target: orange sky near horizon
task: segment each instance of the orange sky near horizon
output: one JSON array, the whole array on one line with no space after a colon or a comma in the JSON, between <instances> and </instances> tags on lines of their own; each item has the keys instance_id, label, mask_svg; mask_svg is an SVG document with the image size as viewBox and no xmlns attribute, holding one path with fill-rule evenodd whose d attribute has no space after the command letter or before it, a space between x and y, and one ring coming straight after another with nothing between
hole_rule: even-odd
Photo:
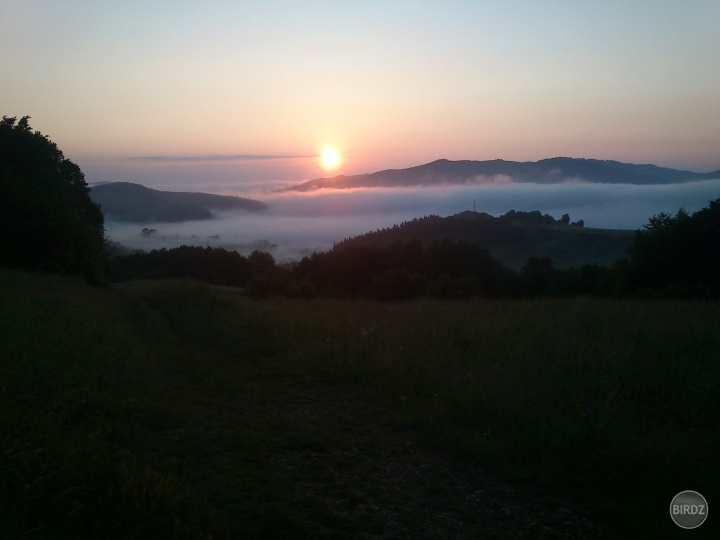
<instances>
[{"instance_id":1,"label":"orange sky near horizon","mask_svg":"<svg viewBox=\"0 0 720 540\"><path fill-rule=\"evenodd\" d=\"M226 182L232 180L232 164L238 169L237 181L298 180L338 174L356 174L417 165L438 159L501 159L529 161L558 156L597 158L707 171L720 168L720 3L706 2L470 2L365 2L361 4L317 2L143 2L104 3L82 0L68 4L45 0L8 1L0 4L4 28L0 38L1 115L32 117L31 126L47 135L85 171L89 181L116 180L133 167L161 174L164 165L130 158L179 158L174 165L201 168L205 156L246 156L227 164ZM327 171L316 158L328 144L338 149L342 163Z\"/></svg>"}]
</instances>

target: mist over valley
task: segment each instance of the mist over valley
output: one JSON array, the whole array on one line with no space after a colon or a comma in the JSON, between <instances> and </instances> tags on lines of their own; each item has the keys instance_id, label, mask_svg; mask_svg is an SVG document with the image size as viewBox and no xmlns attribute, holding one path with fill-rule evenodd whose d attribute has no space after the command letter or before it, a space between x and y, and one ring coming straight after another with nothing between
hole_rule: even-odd
<instances>
[{"instance_id":1,"label":"mist over valley","mask_svg":"<svg viewBox=\"0 0 720 540\"><path fill-rule=\"evenodd\" d=\"M147 250L187 245L221 247L247 254L261 247L272 254L280 262L290 262L316 251L326 250L344 239L430 215L446 217L471 209L498 217L511 210L546 213L558 219L568 213L573 221L583 219L586 228L635 230L646 224L649 218L661 212L675 213L681 208L693 213L720 195L720 179L689 180L689 178L707 178L707 174L660 168L650 165L638 166L610 162L618 169L624 168L663 172L676 181L657 184L602 183L598 177L592 182L578 176L561 182L545 183L518 181L514 177L504 176L493 183L476 184L471 181L406 187L317 188L310 191L248 191L240 184L234 193L226 188L222 194L237 196L251 206L234 210L205 204L207 215L201 220L165 221L155 218L129 223L116 212L106 212L106 229L112 240L133 249ZM199 182L186 189L202 189L203 183ZM575 160L582 165L595 160ZM92 191L101 191L108 186L98 186ZM108 199L105 204L111 207L114 203Z\"/></svg>"}]
</instances>

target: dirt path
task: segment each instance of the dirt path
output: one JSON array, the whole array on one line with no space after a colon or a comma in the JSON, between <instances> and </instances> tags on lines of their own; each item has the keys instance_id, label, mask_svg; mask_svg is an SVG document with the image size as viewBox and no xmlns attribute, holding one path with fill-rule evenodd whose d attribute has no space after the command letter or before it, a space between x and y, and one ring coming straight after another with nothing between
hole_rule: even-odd
<instances>
[{"instance_id":1,"label":"dirt path","mask_svg":"<svg viewBox=\"0 0 720 540\"><path fill-rule=\"evenodd\" d=\"M212 506L216 508L218 525L231 536L287 538L439 539L504 538L601 538L613 536L585 517L569 496L557 496L526 485L506 481L447 452L432 448L412 429L400 428L378 408L343 390L277 370L274 374L265 368L251 376L226 373L222 376L206 377L202 383L187 378L168 392L158 437L152 444L162 462L207 495Z\"/></svg>"},{"instance_id":2,"label":"dirt path","mask_svg":"<svg viewBox=\"0 0 720 540\"><path fill-rule=\"evenodd\" d=\"M331 437L350 437L358 444L338 451L331 448L317 450L287 451L274 455L274 460L286 470L295 473L305 493L316 501L367 525L367 538L457 539L468 538L603 538L598 527L573 509L571 505L525 486L501 480L482 468L471 465L446 452L430 448L413 429L397 429L375 409L347 394L339 394L327 389L316 388L314 397L297 402L286 401L286 414L298 422L321 429L332 426L336 433L327 433Z\"/></svg>"}]
</instances>

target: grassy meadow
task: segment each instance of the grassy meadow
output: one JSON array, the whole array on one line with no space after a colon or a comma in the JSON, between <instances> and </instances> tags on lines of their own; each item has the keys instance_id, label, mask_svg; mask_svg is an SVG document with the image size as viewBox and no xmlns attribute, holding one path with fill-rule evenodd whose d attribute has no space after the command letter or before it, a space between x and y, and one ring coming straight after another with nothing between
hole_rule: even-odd
<instances>
[{"instance_id":1,"label":"grassy meadow","mask_svg":"<svg viewBox=\"0 0 720 540\"><path fill-rule=\"evenodd\" d=\"M0 538L383 538L383 518L357 518L364 499L378 490L359 459L344 465L357 468L354 484L324 492L309 457L324 452L369 456L386 454L372 424L380 417L390 430L415 430L428 446L456 457L458 463L488 467L506 479L565 494L616 537L669 537L686 533L671 523L668 508L673 495L685 489L697 490L712 504L719 499L720 311L716 302L550 299L519 301L474 301L424 300L394 304L365 301L278 299L252 301L236 290L215 289L190 281L129 283L102 290L70 278L0 270ZM709 534L713 526L711 517L695 534ZM321 501L342 499L344 507Z\"/></svg>"}]
</instances>

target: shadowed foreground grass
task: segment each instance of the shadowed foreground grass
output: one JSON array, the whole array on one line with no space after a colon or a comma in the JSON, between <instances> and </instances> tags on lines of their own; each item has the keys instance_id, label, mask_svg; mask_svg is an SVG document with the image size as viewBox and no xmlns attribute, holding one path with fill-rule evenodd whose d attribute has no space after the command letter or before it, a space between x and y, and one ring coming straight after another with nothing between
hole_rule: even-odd
<instances>
[{"instance_id":1,"label":"shadowed foreground grass","mask_svg":"<svg viewBox=\"0 0 720 540\"><path fill-rule=\"evenodd\" d=\"M335 440L278 414L280 401L299 401L316 381L367 397L401 425L415 426L433 444L504 473L575 494L595 515L630 536L681 534L668 517L669 500L680 491L694 488L711 501L718 500L719 400L720 311L716 303L648 302L605 300L472 301L423 301L393 305L368 302L277 300L257 302L188 282L130 284L110 290L95 289L67 278L0 271L0 537L206 538L239 537L365 538L371 533L357 519L311 504L296 480L279 470L272 452L344 444L339 426ZM354 433L352 445L369 441L371 434ZM709 521L695 533L709 533L713 524Z\"/></svg>"},{"instance_id":2,"label":"shadowed foreground grass","mask_svg":"<svg viewBox=\"0 0 720 540\"><path fill-rule=\"evenodd\" d=\"M421 302L396 305L315 301L309 310L307 304L282 300L262 303L261 308L288 332L295 361L315 366L316 371L338 383L359 385L366 393L395 411L404 421L421 427L436 444L446 445L481 463L491 463L510 477L526 478L579 491L599 512L628 532L674 534L668 513L671 497L685 489L697 490L711 500L719 498L720 419L720 311L717 303L664 302L585 299L542 300L533 301Z\"/></svg>"}]
</instances>

